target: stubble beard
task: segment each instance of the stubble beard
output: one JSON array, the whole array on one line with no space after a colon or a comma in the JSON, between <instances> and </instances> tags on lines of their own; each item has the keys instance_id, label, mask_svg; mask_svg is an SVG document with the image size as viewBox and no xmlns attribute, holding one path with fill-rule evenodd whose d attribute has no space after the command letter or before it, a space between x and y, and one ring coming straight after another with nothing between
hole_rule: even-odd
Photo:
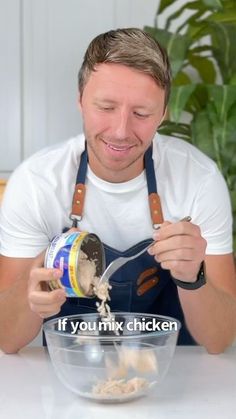
<instances>
[{"instance_id":1,"label":"stubble beard","mask_svg":"<svg viewBox=\"0 0 236 419\"><path fill-rule=\"evenodd\" d=\"M87 140L87 143L88 150L90 150L96 162L103 168L108 171L112 174L112 173L116 174L117 173L123 172L127 170L134 165L138 160L142 160L142 171L144 166L144 165L143 161L146 150L143 151L138 154L134 159L129 162L124 166L123 167L122 162L118 157L113 159L114 162L118 163L117 167L115 168L111 168L109 164L106 164L106 163L102 158L96 151L96 147L95 146L91 141ZM86 140L89 137L87 136L86 136Z\"/></svg>"}]
</instances>

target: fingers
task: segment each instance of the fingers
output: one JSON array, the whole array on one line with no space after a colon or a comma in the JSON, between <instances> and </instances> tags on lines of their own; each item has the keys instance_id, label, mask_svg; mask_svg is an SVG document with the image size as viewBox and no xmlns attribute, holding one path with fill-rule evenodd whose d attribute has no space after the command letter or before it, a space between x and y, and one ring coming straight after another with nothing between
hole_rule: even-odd
<instances>
[{"instance_id":1,"label":"fingers","mask_svg":"<svg viewBox=\"0 0 236 419\"><path fill-rule=\"evenodd\" d=\"M156 261L160 263L163 269L169 269L174 277L178 279L187 280L195 278L198 272L200 264L205 257L206 243L205 239L201 235L200 227L189 222L183 221L174 224L168 223L163 224L161 228L153 234L153 237L156 242L147 252L155 257Z\"/></svg>"},{"instance_id":2,"label":"fingers","mask_svg":"<svg viewBox=\"0 0 236 419\"><path fill-rule=\"evenodd\" d=\"M171 223L167 222L163 223L160 229L155 232L154 232L153 236L154 240L164 240L173 236L180 235L189 235L198 237L201 233L199 226L196 225L192 223L184 221L182 221L175 223Z\"/></svg>"},{"instance_id":3,"label":"fingers","mask_svg":"<svg viewBox=\"0 0 236 419\"><path fill-rule=\"evenodd\" d=\"M49 290L48 283L51 281L57 281L62 276L62 272L58 269L42 268L35 267L34 269L33 267L30 273L29 284L29 291L40 290L41 290L43 285L47 290Z\"/></svg>"},{"instance_id":4,"label":"fingers","mask_svg":"<svg viewBox=\"0 0 236 419\"><path fill-rule=\"evenodd\" d=\"M37 313L40 317L45 318L50 317L60 312L62 306L66 300L65 290L59 289L58 290L54 290L50 292L40 291L32 291L29 295L30 306L31 310Z\"/></svg>"},{"instance_id":5,"label":"fingers","mask_svg":"<svg viewBox=\"0 0 236 419\"><path fill-rule=\"evenodd\" d=\"M168 261L190 261L194 260L194 249L186 248L179 248L171 250L160 250L160 246L155 246L158 248L155 252L155 258L157 262L162 263Z\"/></svg>"},{"instance_id":6,"label":"fingers","mask_svg":"<svg viewBox=\"0 0 236 419\"><path fill-rule=\"evenodd\" d=\"M28 285L28 299L31 310L39 315L40 317L45 318L50 317L60 312L61 306L65 303L66 299L66 293L64 287L60 284L59 280L63 274L61 270L57 269L44 268L44 262L46 250L41 253L35 259L30 273ZM49 282L55 285L55 288L61 288L50 291ZM81 231L77 228L70 228L69 233Z\"/></svg>"},{"instance_id":7,"label":"fingers","mask_svg":"<svg viewBox=\"0 0 236 419\"><path fill-rule=\"evenodd\" d=\"M82 231L78 228L76 227L71 227L67 232L67 233L80 232Z\"/></svg>"},{"instance_id":8,"label":"fingers","mask_svg":"<svg viewBox=\"0 0 236 419\"><path fill-rule=\"evenodd\" d=\"M149 253L155 255L157 260L159 262L171 259L186 260L193 260L196 258L204 256L205 246L205 240L200 236L180 235L176 235L166 239L158 240L150 249Z\"/></svg>"},{"instance_id":9,"label":"fingers","mask_svg":"<svg viewBox=\"0 0 236 419\"><path fill-rule=\"evenodd\" d=\"M49 269L43 267L45 251L35 258L33 266L30 272L29 280L28 285L28 299L31 310L36 313L42 318L46 318L56 314L60 312L62 304L66 301L66 295L65 291L63 287L62 288L50 291L49 284L50 281L58 282L63 273L58 269Z\"/></svg>"}]
</instances>

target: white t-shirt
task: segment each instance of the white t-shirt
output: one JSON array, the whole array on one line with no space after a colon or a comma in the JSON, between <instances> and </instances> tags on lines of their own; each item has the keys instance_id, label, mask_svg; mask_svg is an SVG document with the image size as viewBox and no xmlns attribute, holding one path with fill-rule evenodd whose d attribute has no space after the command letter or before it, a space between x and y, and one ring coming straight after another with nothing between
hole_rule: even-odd
<instances>
[{"instance_id":1,"label":"white t-shirt","mask_svg":"<svg viewBox=\"0 0 236 419\"><path fill-rule=\"evenodd\" d=\"M75 181L81 154L84 149L84 136L80 135L67 141L41 151L30 157L17 168L9 180L2 203L0 223L1 254L10 257L34 257L47 247L51 239L65 227L71 227L70 213ZM202 234L207 241L207 254L226 254L232 252L232 219L230 201L226 184L215 163L193 146L176 138L161 136L157 134L153 141L153 156L158 190L161 200L164 219L174 222L188 215L192 216L192 222L200 226ZM80 229L95 233L108 245L122 251L145 239L152 237L153 231L149 207L145 171L135 178L127 182L115 184L99 179L88 166L86 182L86 193L83 219L79 225Z\"/></svg>"}]
</instances>

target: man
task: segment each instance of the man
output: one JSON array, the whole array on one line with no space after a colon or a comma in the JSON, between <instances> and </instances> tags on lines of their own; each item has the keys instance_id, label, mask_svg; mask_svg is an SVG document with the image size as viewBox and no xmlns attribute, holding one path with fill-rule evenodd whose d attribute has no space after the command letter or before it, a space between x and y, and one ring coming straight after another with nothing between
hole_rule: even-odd
<instances>
[{"instance_id":1,"label":"man","mask_svg":"<svg viewBox=\"0 0 236 419\"><path fill-rule=\"evenodd\" d=\"M104 243L107 263L121 255L130 255L140 251L153 237L156 242L151 249L131 264L126 265L111 278L112 289L111 308L115 310L159 313L179 318L182 322L179 343L184 344L198 343L204 345L210 353L219 353L232 343L236 329L236 287L234 263L232 253L232 222L229 198L225 183L213 162L192 146L177 139L159 136L156 132L164 117L170 89L170 72L167 55L156 41L139 29L121 29L103 34L95 38L88 47L79 75L79 104L84 124L84 134L52 148L43 150L24 162L15 172L9 181L2 206L1 218L0 303L0 346L5 352L14 353L33 339L38 334L44 318L96 310L95 299L67 298L63 289L48 291L48 282L61 276L61 270L43 268L44 251L53 237L72 225L84 230L97 234ZM83 210L75 187L75 183L84 185L86 192ZM191 216L192 222L178 221L186 216ZM154 231L160 223L162 229Z\"/></svg>"}]
</instances>

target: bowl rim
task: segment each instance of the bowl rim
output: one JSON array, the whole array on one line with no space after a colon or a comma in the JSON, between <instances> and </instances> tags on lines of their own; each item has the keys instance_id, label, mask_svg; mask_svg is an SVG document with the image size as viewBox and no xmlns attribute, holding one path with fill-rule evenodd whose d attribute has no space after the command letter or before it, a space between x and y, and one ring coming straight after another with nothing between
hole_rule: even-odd
<instances>
[{"instance_id":1,"label":"bowl rim","mask_svg":"<svg viewBox=\"0 0 236 419\"><path fill-rule=\"evenodd\" d=\"M95 340L101 339L107 341L114 341L114 339L125 340L129 340L145 338L152 338L155 336L159 337L169 335L178 335L182 325L180 321L174 317L156 314L149 313L127 312L117 311L113 311L110 315L126 315L157 318L164 321L169 321L173 322L177 324L177 330L165 330L151 331L147 333L135 333L135 331L129 335L94 335L87 333L87 334L83 331L80 333L71 334L73 333L57 330L52 330L51 325L60 320L65 318L69 321L73 319L77 319L84 316L88 318L96 316L100 316L100 314L96 312L80 314L81 313L65 316L61 316L45 321L42 327L47 339L47 334L48 334L72 338L88 339Z\"/></svg>"}]
</instances>

